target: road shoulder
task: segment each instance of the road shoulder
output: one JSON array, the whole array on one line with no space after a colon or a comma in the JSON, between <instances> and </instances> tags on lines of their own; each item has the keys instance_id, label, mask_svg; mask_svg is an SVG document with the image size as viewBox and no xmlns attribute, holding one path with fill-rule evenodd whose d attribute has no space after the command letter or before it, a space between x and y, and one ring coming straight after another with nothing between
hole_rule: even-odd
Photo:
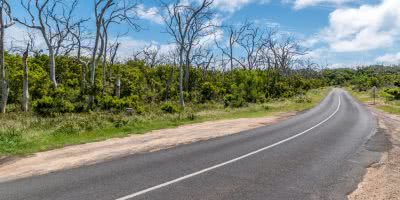
<instances>
[{"instance_id":1,"label":"road shoulder","mask_svg":"<svg viewBox=\"0 0 400 200\"><path fill-rule=\"evenodd\" d=\"M377 109L369 102L368 107L378 120L380 129L383 130L386 135L390 140L391 146L382 156L379 162L372 165L368 168L363 180L359 184L356 190L351 193L348 197L351 200L377 200L400 199L400 123L400 116L386 113Z\"/></svg>"}]
</instances>

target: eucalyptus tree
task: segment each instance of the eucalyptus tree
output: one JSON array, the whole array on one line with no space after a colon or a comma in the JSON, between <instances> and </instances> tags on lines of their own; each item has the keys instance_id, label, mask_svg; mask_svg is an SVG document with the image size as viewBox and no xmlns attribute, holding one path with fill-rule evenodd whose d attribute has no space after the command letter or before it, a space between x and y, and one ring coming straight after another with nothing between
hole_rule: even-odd
<instances>
[{"instance_id":1,"label":"eucalyptus tree","mask_svg":"<svg viewBox=\"0 0 400 200\"><path fill-rule=\"evenodd\" d=\"M228 41L227 43L224 39L223 42L228 44L226 45L222 45L218 42L216 40L216 45L221 51L224 55L228 56L229 59L230 69L232 71L234 67L235 58L234 51L235 47L245 31L251 24L247 22L243 24L225 26L223 27L228 34Z\"/></svg>"},{"instance_id":2,"label":"eucalyptus tree","mask_svg":"<svg viewBox=\"0 0 400 200\"><path fill-rule=\"evenodd\" d=\"M200 44L208 41L201 41L209 38L206 37L211 37L214 35L215 31L214 26L215 28L215 26L212 21L213 13L209 11L204 14L200 16L195 17L195 19L191 25L189 27L188 35L187 40L187 44L185 50L185 90L188 91L190 90L189 80L190 76L190 68L192 64L195 54L192 52L198 49L202 49L203 44Z\"/></svg>"},{"instance_id":3,"label":"eucalyptus tree","mask_svg":"<svg viewBox=\"0 0 400 200\"><path fill-rule=\"evenodd\" d=\"M23 112L28 112L29 108L29 97L30 99L29 90L29 73L28 60L29 54L32 48L33 44L33 40L32 40L28 42L26 48L23 53L22 59L23 73L23 88L21 102L21 108Z\"/></svg>"},{"instance_id":4,"label":"eucalyptus tree","mask_svg":"<svg viewBox=\"0 0 400 200\"><path fill-rule=\"evenodd\" d=\"M14 24L12 16L11 8L7 0L0 0L1 5L0 12L0 66L1 70L0 75L1 95L0 108L0 113L5 113L6 111L7 102L8 98L8 83L6 75L6 70L4 58L5 44L4 46L5 33L5 29L9 28L10 27Z\"/></svg>"},{"instance_id":5,"label":"eucalyptus tree","mask_svg":"<svg viewBox=\"0 0 400 200\"><path fill-rule=\"evenodd\" d=\"M96 75L96 70L99 60L107 49L105 42L105 36L109 37L108 36L109 25L112 23L120 24L123 23L127 24L131 28L138 30L140 28L136 22L136 9L138 5L137 1L123 0L93 0L94 4L95 26L95 35L94 46L92 52L90 63L91 64L90 79L91 90L90 93L88 106L90 110L93 106L94 100L94 96L96 92L96 87L95 83ZM105 73L105 71L102 72Z\"/></svg>"},{"instance_id":6,"label":"eucalyptus tree","mask_svg":"<svg viewBox=\"0 0 400 200\"><path fill-rule=\"evenodd\" d=\"M146 65L150 67L150 68L154 68L155 67L161 63L160 54L160 46L158 45L147 45L142 51Z\"/></svg>"},{"instance_id":7,"label":"eucalyptus tree","mask_svg":"<svg viewBox=\"0 0 400 200\"><path fill-rule=\"evenodd\" d=\"M72 30L70 30L72 37L71 43L72 47L76 52L76 60L81 67L81 76L80 91L81 95L85 94L86 90L86 86L87 80L86 80L89 62L86 60L82 59L82 54L84 49L88 49L90 48L84 45L84 40L88 39L88 38L85 33L85 29L84 22L88 21L88 19L85 20L82 20L77 23L76 24Z\"/></svg>"},{"instance_id":8,"label":"eucalyptus tree","mask_svg":"<svg viewBox=\"0 0 400 200\"><path fill-rule=\"evenodd\" d=\"M27 13L28 17L20 19L18 18L13 19L20 24L26 27L33 29L38 30L44 40L48 50L50 79L56 89L58 85L56 77L56 66L55 57L59 54L62 47L67 38L70 34L72 23L72 19L73 13L77 6L79 0L73 0L71 4L66 4L65 2L58 0L21 0L21 4L24 9Z\"/></svg>"},{"instance_id":9,"label":"eucalyptus tree","mask_svg":"<svg viewBox=\"0 0 400 200\"><path fill-rule=\"evenodd\" d=\"M237 42L240 47L244 50L244 57L235 60L241 65L243 69L249 69L251 70L256 68L259 67L261 57L262 57L263 50L264 50L266 46L266 41L270 38L265 38L266 34L263 28L258 27L254 25L249 25L251 26L247 26L240 38Z\"/></svg>"},{"instance_id":10,"label":"eucalyptus tree","mask_svg":"<svg viewBox=\"0 0 400 200\"><path fill-rule=\"evenodd\" d=\"M193 31L196 31L198 27L202 27L199 23L203 22L210 17L212 12L211 7L213 0L203 0L198 4L180 0L176 0L173 4L163 3L165 9L167 14L164 17L164 21L166 25L166 32L172 36L177 46L179 58L178 57L179 73L179 94L180 104L183 109L185 105L183 91L183 80L185 60L185 52L188 56L188 49L194 46L194 42L190 39L197 34Z\"/></svg>"}]
</instances>

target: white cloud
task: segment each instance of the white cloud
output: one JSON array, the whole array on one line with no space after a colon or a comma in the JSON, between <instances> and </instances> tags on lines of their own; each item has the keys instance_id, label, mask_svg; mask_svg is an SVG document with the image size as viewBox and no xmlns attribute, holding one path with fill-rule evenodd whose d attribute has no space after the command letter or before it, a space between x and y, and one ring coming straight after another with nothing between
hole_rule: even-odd
<instances>
[{"instance_id":1,"label":"white cloud","mask_svg":"<svg viewBox=\"0 0 400 200\"><path fill-rule=\"evenodd\" d=\"M161 15L160 14L159 15L160 11L157 7L152 7L147 9L143 4L139 4L141 5L138 5L137 11L136 11L139 18L150 21L157 24L161 24L163 23L163 19Z\"/></svg>"},{"instance_id":2,"label":"white cloud","mask_svg":"<svg viewBox=\"0 0 400 200\"><path fill-rule=\"evenodd\" d=\"M312 6L323 5L341 5L345 3L354 2L357 0L294 0L293 3L294 8L297 9L301 9Z\"/></svg>"},{"instance_id":3,"label":"white cloud","mask_svg":"<svg viewBox=\"0 0 400 200\"><path fill-rule=\"evenodd\" d=\"M332 49L337 52L353 52L370 50L389 47L395 42L397 41L400 34L400 0L383 0L379 5L364 5L358 8L350 8L338 9L331 13L329 17L329 27L325 28L319 35L319 39L328 43L331 48Z\"/></svg>"},{"instance_id":4,"label":"white cloud","mask_svg":"<svg viewBox=\"0 0 400 200\"><path fill-rule=\"evenodd\" d=\"M389 64L399 64L400 62L400 51L399 53L393 54L387 54L379 57L374 60L378 63Z\"/></svg>"}]
</instances>

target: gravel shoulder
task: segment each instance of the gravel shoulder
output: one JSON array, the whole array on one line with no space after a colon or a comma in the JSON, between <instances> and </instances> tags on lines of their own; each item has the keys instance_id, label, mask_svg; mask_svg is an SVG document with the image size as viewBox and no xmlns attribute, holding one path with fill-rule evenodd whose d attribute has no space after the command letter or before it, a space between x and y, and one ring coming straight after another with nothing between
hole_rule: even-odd
<instances>
[{"instance_id":1,"label":"gravel shoulder","mask_svg":"<svg viewBox=\"0 0 400 200\"><path fill-rule=\"evenodd\" d=\"M369 167L361 183L359 183L358 188L347 197L351 200L389 200L400 199L400 116L386 113L376 109L371 103L367 103L368 107L377 118L379 122L379 128L383 129L388 138L390 138L391 146L388 151L384 153L379 162L374 164Z\"/></svg>"},{"instance_id":2,"label":"gravel shoulder","mask_svg":"<svg viewBox=\"0 0 400 200\"><path fill-rule=\"evenodd\" d=\"M202 123L181 126L176 128L158 130L142 135L133 135L128 137L111 139L104 141L71 146L60 149L37 153L31 156L27 157L7 159L0 162L0 182L8 181L37 175L41 175L65 169L75 168L80 166L92 164L120 157L138 153L151 152L172 147L183 144L187 144L233 134L263 126L277 123L290 117L295 115L295 112L279 113L273 116L258 118L247 118L228 120L211 121Z\"/></svg>"}]
</instances>

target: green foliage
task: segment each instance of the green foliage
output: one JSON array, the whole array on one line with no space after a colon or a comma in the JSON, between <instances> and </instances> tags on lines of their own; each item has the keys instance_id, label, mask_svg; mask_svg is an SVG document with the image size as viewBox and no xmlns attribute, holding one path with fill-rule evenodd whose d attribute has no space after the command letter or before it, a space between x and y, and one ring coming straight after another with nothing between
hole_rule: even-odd
<instances>
[{"instance_id":1,"label":"green foliage","mask_svg":"<svg viewBox=\"0 0 400 200\"><path fill-rule=\"evenodd\" d=\"M240 95L228 94L225 96L224 97L224 103L225 107L231 107L235 108L242 107L246 105L245 101Z\"/></svg>"},{"instance_id":2,"label":"green foliage","mask_svg":"<svg viewBox=\"0 0 400 200\"><path fill-rule=\"evenodd\" d=\"M400 87L400 80L398 80L394 82L394 86L399 87Z\"/></svg>"},{"instance_id":3,"label":"green foliage","mask_svg":"<svg viewBox=\"0 0 400 200\"><path fill-rule=\"evenodd\" d=\"M210 82L206 82L202 84L200 91L202 97L201 97L202 102L204 102L212 100L215 95L217 94L217 90L215 86L211 83Z\"/></svg>"},{"instance_id":4,"label":"green foliage","mask_svg":"<svg viewBox=\"0 0 400 200\"><path fill-rule=\"evenodd\" d=\"M69 101L58 98L54 98L46 96L45 96L40 99L34 101L32 105L33 105L33 110L37 113L44 116L51 116L52 114L61 113L68 113L73 112L75 108L73 104Z\"/></svg>"},{"instance_id":5,"label":"green foliage","mask_svg":"<svg viewBox=\"0 0 400 200\"><path fill-rule=\"evenodd\" d=\"M132 108L137 114L141 114L145 111L144 110L143 106L140 106L138 102L139 97L135 95L131 95L133 96L123 97L125 98L119 98L111 96L97 97L98 101L98 105L101 109L106 110L117 110L122 111L128 108Z\"/></svg>"},{"instance_id":6,"label":"green foliage","mask_svg":"<svg viewBox=\"0 0 400 200\"><path fill-rule=\"evenodd\" d=\"M175 113L179 112L179 110L177 106L170 102L166 102L161 106L161 110L167 113Z\"/></svg>"},{"instance_id":7,"label":"green foliage","mask_svg":"<svg viewBox=\"0 0 400 200\"><path fill-rule=\"evenodd\" d=\"M4 129L0 129L0 152L7 153L12 153L14 148L19 146L23 142L22 133L20 130L16 130L18 129L11 127L13 128Z\"/></svg>"},{"instance_id":8,"label":"green foliage","mask_svg":"<svg viewBox=\"0 0 400 200\"><path fill-rule=\"evenodd\" d=\"M37 53L28 59L29 73L29 86L31 110L41 115L53 115L53 113L79 113L88 111L89 94L95 96L95 100L92 110L96 112L106 111L119 112L124 112L126 108L132 108L137 113L142 114L153 110L144 110L144 105L150 104L157 105L155 110L160 110L161 105L168 101L175 102L179 101L179 68L168 65L163 65L152 67L147 66L143 61L131 60L113 65L108 64L107 80L104 86L102 80L102 70L96 70L96 78L95 85L88 84L90 70L86 69L86 86L81 89L82 81L81 73L83 68L74 57L64 56L56 57L57 66L56 77L59 84L58 88L54 89L49 79L48 64L49 60L47 55ZM193 104L222 103L227 107L241 107L254 103L264 103L275 99L295 97L313 89L328 86L351 86L358 91L369 91L372 86L385 87L400 86L400 67L371 66L353 69L326 69L321 71L304 69L296 70L292 69L287 72L283 72L277 69L261 69L247 70L237 68L231 71L209 70L194 67L190 68L189 82L184 84L184 96L186 103ZM20 56L6 53L5 58L10 89L9 100L9 111L18 112L20 108L22 89L23 70ZM121 84L120 99L115 96L115 83L119 76Z\"/></svg>"},{"instance_id":9,"label":"green foliage","mask_svg":"<svg viewBox=\"0 0 400 200\"><path fill-rule=\"evenodd\" d=\"M390 97L395 100L400 100L400 88L389 88L385 90L386 93L392 96Z\"/></svg>"}]
</instances>

